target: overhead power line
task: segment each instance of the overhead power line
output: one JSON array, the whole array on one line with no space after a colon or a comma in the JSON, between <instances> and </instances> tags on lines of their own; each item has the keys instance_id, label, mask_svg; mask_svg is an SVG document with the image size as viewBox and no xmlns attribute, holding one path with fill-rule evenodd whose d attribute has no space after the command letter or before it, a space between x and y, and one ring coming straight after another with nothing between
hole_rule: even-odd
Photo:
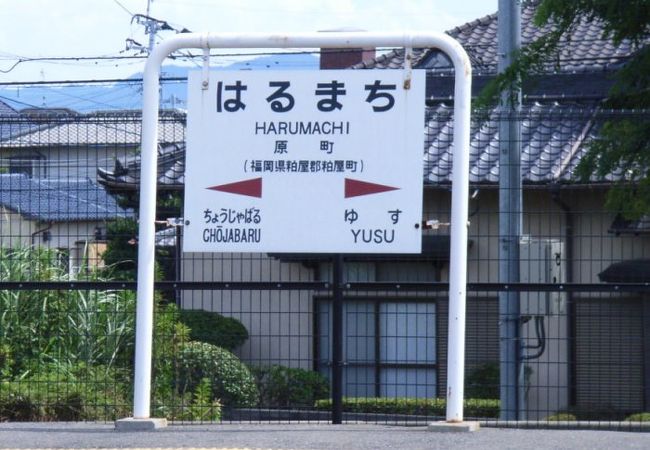
<instances>
[{"instance_id":1,"label":"overhead power line","mask_svg":"<svg viewBox=\"0 0 650 450\"><path fill-rule=\"evenodd\" d=\"M91 56L64 56L42 57L24 57L14 58L0 57L0 60L14 61L12 65L7 69L0 69L0 73L8 73L12 71L20 64L31 62L73 62L96 61L144 60L149 56L145 54L138 54L136 55L113 55ZM249 57L283 55L298 55L302 54L321 55L319 48L314 50L292 51L279 51L275 52L269 51L245 53L239 52L215 53L211 53L210 57L218 58L231 57ZM556 62L570 63L591 60L609 60L622 61L628 59L630 55L610 55L606 57L573 57L560 54ZM191 60L204 58L203 54L195 54L187 51L170 55L170 59L184 59ZM491 44L478 44L465 46L467 50L475 49L480 50L491 47ZM142 45L130 39L126 40L132 42L131 49L143 47ZM376 48L378 52L393 50L392 48ZM583 41L603 42L603 39L588 39ZM341 52L350 51L355 51L354 50L340 50Z\"/></svg>"},{"instance_id":2,"label":"overhead power line","mask_svg":"<svg viewBox=\"0 0 650 450\"><path fill-rule=\"evenodd\" d=\"M38 108L40 107L29 103L24 102L0 95L0 99L18 104L23 105L29 107Z\"/></svg>"},{"instance_id":3,"label":"overhead power line","mask_svg":"<svg viewBox=\"0 0 650 450\"><path fill-rule=\"evenodd\" d=\"M114 84L118 83L137 84L142 84L143 80L142 78L130 78L126 79L122 78L116 79L97 79L75 80L43 81L32 81L10 82L0 82L0 86L33 86L72 85L95 84ZM162 77L158 80L162 82L183 82L187 81L187 77Z\"/></svg>"},{"instance_id":4,"label":"overhead power line","mask_svg":"<svg viewBox=\"0 0 650 450\"><path fill-rule=\"evenodd\" d=\"M149 57L143 54L137 55L119 55L111 56L107 55L99 56L66 56L44 57L20 57L7 69L0 69L0 73L9 73L22 63L35 62L72 62L95 61L143 60ZM320 51L292 51L288 52L263 52L243 53L239 52L233 53L211 53L210 57L218 58L235 57L247 57L266 56L281 55L320 54ZM202 59L204 54L193 54L189 52L185 52L177 55L170 55L170 59ZM0 59L11 60L15 58L4 58L0 57Z\"/></svg>"},{"instance_id":5,"label":"overhead power line","mask_svg":"<svg viewBox=\"0 0 650 450\"><path fill-rule=\"evenodd\" d=\"M125 7L121 2L117 0L113 0L118 6L128 14L131 16L135 15Z\"/></svg>"}]
</instances>

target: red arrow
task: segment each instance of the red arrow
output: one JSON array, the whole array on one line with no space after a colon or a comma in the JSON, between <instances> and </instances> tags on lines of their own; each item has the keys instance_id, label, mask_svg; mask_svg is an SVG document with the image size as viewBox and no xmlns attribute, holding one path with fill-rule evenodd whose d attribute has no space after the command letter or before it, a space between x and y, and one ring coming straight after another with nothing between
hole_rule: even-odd
<instances>
[{"instance_id":1,"label":"red arrow","mask_svg":"<svg viewBox=\"0 0 650 450\"><path fill-rule=\"evenodd\" d=\"M345 198L374 194L400 189L400 188L356 180L346 178L345 183L344 194Z\"/></svg>"},{"instance_id":2,"label":"red arrow","mask_svg":"<svg viewBox=\"0 0 650 450\"><path fill-rule=\"evenodd\" d=\"M262 198L262 177L258 178L209 187L205 188L207 189L234 194Z\"/></svg>"}]
</instances>

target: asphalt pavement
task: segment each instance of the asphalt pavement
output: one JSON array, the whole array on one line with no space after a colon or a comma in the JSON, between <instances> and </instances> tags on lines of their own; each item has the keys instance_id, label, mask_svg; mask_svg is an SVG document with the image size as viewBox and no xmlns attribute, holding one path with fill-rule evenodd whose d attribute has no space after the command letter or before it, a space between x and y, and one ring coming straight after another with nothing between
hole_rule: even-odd
<instances>
[{"instance_id":1,"label":"asphalt pavement","mask_svg":"<svg viewBox=\"0 0 650 450\"><path fill-rule=\"evenodd\" d=\"M443 433L427 431L426 427L412 427L357 424L332 425L328 424L221 424L199 425L171 425L161 430L142 432L117 432L113 424L95 423L0 423L0 448L41 449L51 448L92 449L128 448L133 449L171 448L258 449L306 450L327 449L509 449L650 449L650 433L621 431L512 429L482 428L478 431L466 433Z\"/></svg>"}]
</instances>

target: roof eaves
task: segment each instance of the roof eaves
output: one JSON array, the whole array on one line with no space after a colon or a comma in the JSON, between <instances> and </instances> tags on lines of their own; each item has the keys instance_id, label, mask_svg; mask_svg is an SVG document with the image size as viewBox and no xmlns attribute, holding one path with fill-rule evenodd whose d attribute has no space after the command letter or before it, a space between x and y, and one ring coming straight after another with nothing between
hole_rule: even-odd
<instances>
[{"instance_id":1,"label":"roof eaves","mask_svg":"<svg viewBox=\"0 0 650 450\"><path fill-rule=\"evenodd\" d=\"M366 61L362 61L350 67L350 69L366 69L373 68L385 62L391 58L399 57L399 52L402 49L393 49L393 50Z\"/></svg>"},{"instance_id":2,"label":"roof eaves","mask_svg":"<svg viewBox=\"0 0 650 450\"><path fill-rule=\"evenodd\" d=\"M466 31L471 31L471 29L477 26L489 25L493 21L497 20L498 16L498 12L478 18L449 30L444 32L452 37L455 37L462 33Z\"/></svg>"}]
</instances>

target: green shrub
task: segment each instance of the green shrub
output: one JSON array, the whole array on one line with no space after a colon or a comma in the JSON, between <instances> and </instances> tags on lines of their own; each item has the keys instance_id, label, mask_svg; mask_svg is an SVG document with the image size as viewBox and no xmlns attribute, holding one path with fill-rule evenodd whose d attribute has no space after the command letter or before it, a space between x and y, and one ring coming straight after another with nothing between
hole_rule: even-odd
<instances>
[{"instance_id":1,"label":"green shrub","mask_svg":"<svg viewBox=\"0 0 650 450\"><path fill-rule=\"evenodd\" d=\"M72 393L55 401L50 408L52 414L57 421L79 421L86 418L84 399L81 393L77 392L72 392ZM93 419L97 419L95 416Z\"/></svg>"},{"instance_id":2,"label":"green shrub","mask_svg":"<svg viewBox=\"0 0 650 450\"><path fill-rule=\"evenodd\" d=\"M9 377L11 375L14 364L13 358L12 351L10 346L4 343L0 343L0 379Z\"/></svg>"},{"instance_id":3,"label":"green shrub","mask_svg":"<svg viewBox=\"0 0 650 450\"><path fill-rule=\"evenodd\" d=\"M433 416L445 416L446 412L446 400L441 398L429 399L407 398L343 398L343 411L348 412L416 415ZM499 415L499 400L491 399L465 399L464 404L464 414L466 417L489 418L497 418ZM331 399L325 400L318 400L315 405L317 409L326 410L331 410Z\"/></svg>"},{"instance_id":4,"label":"green shrub","mask_svg":"<svg viewBox=\"0 0 650 450\"><path fill-rule=\"evenodd\" d=\"M483 399L498 399L500 396L500 383L499 364L490 362L478 366L470 371L465 380L465 394L466 398Z\"/></svg>"},{"instance_id":5,"label":"green shrub","mask_svg":"<svg viewBox=\"0 0 650 450\"><path fill-rule=\"evenodd\" d=\"M625 421L634 422L650 422L650 412L640 412L642 413L638 413L632 414L630 415L625 418Z\"/></svg>"},{"instance_id":6,"label":"green shrub","mask_svg":"<svg viewBox=\"0 0 650 450\"><path fill-rule=\"evenodd\" d=\"M133 240L137 238L138 230L137 222L133 219L117 219L107 224L107 248L101 256L112 276L118 279L129 280L135 280L137 267L137 246L133 244Z\"/></svg>"},{"instance_id":7,"label":"green shrub","mask_svg":"<svg viewBox=\"0 0 650 450\"><path fill-rule=\"evenodd\" d=\"M180 314L178 308L175 304L163 304L158 306L155 312L154 317L153 354L154 366L154 370L159 373L169 369L168 375L174 375L175 371L174 365L176 357L180 351L183 345L190 341L190 332L189 328L179 321Z\"/></svg>"},{"instance_id":8,"label":"green shrub","mask_svg":"<svg viewBox=\"0 0 650 450\"><path fill-rule=\"evenodd\" d=\"M207 378L202 378L196 386L194 392L186 392L182 394L175 393L166 403L156 399L152 402L152 414L156 417L164 417L170 420L181 421L218 421L221 419L222 407L220 400L214 398L211 386L211 381Z\"/></svg>"},{"instance_id":9,"label":"green shrub","mask_svg":"<svg viewBox=\"0 0 650 450\"><path fill-rule=\"evenodd\" d=\"M253 406L257 404L259 395L252 375L248 368L234 355L227 350L208 343L198 342L187 342L181 346L178 356L178 376L176 380L176 389L181 394L194 391L203 378L207 378L212 382L211 386L213 397L220 400L223 406Z\"/></svg>"},{"instance_id":10,"label":"green shrub","mask_svg":"<svg viewBox=\"0 0 650 450\"><path fill-rule=\"evenodd\" d=\"M101 256L105 266L102 272L104 277L119 280L136 280L137 272L137 268L138 248L136 242L139 230L138 225L135 219L127 218L120 218L112 221L107 224L106 238L106 248ZM154 280L164 280L166 275L162 265L161 260L169 259L168 251L156 247L154 266ZM156 291L154 295L159 298L164 297L160 291Z\"/></svg>"},{"instance_id":11,"label":"green shrub","mask_svg":"<svg viewBox=\"0 0 650 450\"><path fill-rule=\"evenodd\" d=\"M129 391L128 387L130 375L123 372L107 371L105 367L88 368L84 366L68 367L61 365L43 366L40 371L14 381L8 381L0 383L0 420L25 421L34 421L39 420L48 421L111 420L128 415L130 407Z\"/></svg>"},{"instance_id":12,"label":"green shrub","mask_svg":"<svg viewBox=\"0 0 650 450\"><path fill-rule=\"evenodd\" d=\"M218 313L199 310L180 310L180 319L190 330L190 338L194 341L200 341L215 345L226 349L232 351L242 345L249 337L248 332L242 323L236 319L231 317L225 317Z\"/></svg>"},{"instance_id":13,"label":"green shrub","mask_svg":"<svg viewBox=\"0 0 650 450\"><path fill-rule=\"evenodd\" d=\"M575 421L578 419L577 418L574 414L566 412L561 412L546 417L544 420L551 422L558 421Z\"/></svg>"},{"instance_id":14,"label":"green shrub","mask_svg":"<svg viewBox=\"0 0 650 450\"><path fill-rule=\"evenodd\" d=\"M0 422L10 421L15 422L30 422L38 420L44 415L41 408L28 397L12 392L5 394L0 389Z\"/></svg>"},{"instance_id":15,"label":"green shrub","mask_svg":"<svg viewBox=\"0 0 650 450\"><path fill-rule=\"evenodd\" d=\"M175 386L179 371L177 359L183 345L189 341L189 329L183 324L178 321L179 315L178 308L173 304L159 305L155 312L154 321L152 380L152 408L157 416L163 416L171 419L180 417L181 412L173 409L175 405L186 404L190 402L191 391L180 398Z\"/></svg>"},{"instance_id":16,"label":"green shrub","mask_svg":"<svg viewBox=\"0 0 650 450\"><path fill-rule=\"evenodd\" d=\"M627 413L617 408L613 405L609 403L594 403L590 404L584 404L579 406L571 407L562 412L576 416L577 420L586 421L621 421L626 417Z\"/></svg>"},{"instance_id":17,"label":"green shrub","mask_svg":"<svg viewBox=\"0 0 650 450\"><path fill-rule=\"evenodd\" d=\"M329 381L319 373L298 368L292 368L276 365L269 368L259 368L253 369L256 378L262 405L274 407L296 407L313 406L316 400L329 398Z\"/></svg>"},{"instance_id":18,"label":"green shrub","mask_svg":"<svg viewBox=\"0 0 650 450\"><path fill-rule=\"evenodd\" d=\"M207 378L202 378L196 388L193 397L192 403L185 410L181 416L182 419L196 421L218 421L221 417L221 405L219 401L213 399L213 395L211 387L211 381Z\"/></svg>"}]
</instances>

